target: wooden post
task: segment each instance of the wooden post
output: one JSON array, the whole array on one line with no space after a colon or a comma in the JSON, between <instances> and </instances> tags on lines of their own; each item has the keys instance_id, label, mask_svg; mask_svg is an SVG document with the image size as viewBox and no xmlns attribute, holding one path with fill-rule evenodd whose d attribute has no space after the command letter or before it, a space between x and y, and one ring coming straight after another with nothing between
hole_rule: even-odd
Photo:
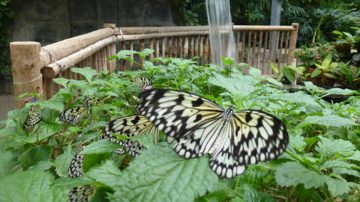
<instances>
[{"instance_id":1,"label":"wooden post","mask_svg":"<svg viewBox=\"0 0 360 202\"><path fill-rule=\"evenodd\" d=\"M18 96L24 93L29 93L34 92L38 93L42 98L43 94L43 89L41 69L41 61L40 56L41 44L37 42L11 42L10 45L10 49L12 69L13 75L14 95ZM16 107L20 108L24 106L25 103L31 101L31 96L28 95L16 101Z\"/></svg>"},{"instance_id":2,"label":"wooden post","mask_svg":"<svg viewBox=\"0 0 360 202\"><path fill-rule=\"evenodd\" d=\"M297 23L292 23L292 26L296 29L292 31L291 30L290 42L289 49L288 62L290 65L293 61L294 59L294 53L296 48L297 36L298 36L299 24Z\"/></svg>"}]
</instances>

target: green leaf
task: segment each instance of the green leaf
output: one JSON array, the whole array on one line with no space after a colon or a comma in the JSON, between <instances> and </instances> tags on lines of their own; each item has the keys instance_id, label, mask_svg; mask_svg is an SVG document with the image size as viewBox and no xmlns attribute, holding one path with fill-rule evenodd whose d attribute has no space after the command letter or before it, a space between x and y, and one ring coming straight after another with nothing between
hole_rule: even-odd
<instances>
[{"instance_id":1,"label":"green leaf","mask_svg":"<svg viewBox=\"0 0 360 202\"><path fill-rule=\"evenodd\" d=\"M61 177L67 177L68 175L69 166L71 161L74 156L71 151L70 147L64 151L64 153L57 157L55 161L56 173Z\"/></svg>"},{"instance_id":2,"label":"green leaf","mask_svg":"<svg viewBox=\"0 0 360 202\"><path fill-rule=\"evenodd\" d=\"M52 109L58 111L63 111L64 109L64 105L62 101L56 100L48 100L46 101L42 101L36 102L40 105L39 106L46 108Z\"/></svg>"},{"instance_id":3,"label":"green leaf","mask_svg":"<svg viewBox=\"0 0 360 202\"><path fill-rule=\"evenodd\" d=\"M328 69L332 61L332 55L330 54L328 54L323 61L321 66L325 69Z\"/></svg>"},{"instance_id":4,"label":"green leaf","mask_svg":"<svg viewBox=\"0 0 360 202\"><path fill-rule=\"evenodd\" d=\"M54 78L53 81L54 82L60 85L61 85L66 88L69 81L69 79L63 78Z\"/></svg>"},{"instance_id":5,"label":"green leaf","mask_svg":"<svg viewBox=\"0 0 360 202\"><path fill-rule=\"evenodd\" d=\"M302 104L318 108L320 108L320 106L314 98L314 97L311 96L302 92L298 92L294 93L289 93L273 94L269 95L269 97L275 100L280 100L292 103Z\"/></svg>"},{"instance_id":6,"label":"green leaf","mask_svg":"<svg viewBox=\"0 0 360 202\"><path fill-rule=\"evenodd\" d=\"M295 135L290 138L290 143L292 147L298 151L304 151L305 148L307 144L304 139L304 137L299 135Z\"/></svg>"},{"instance_id":7,"label":"green leaf","mask_svg":"<svg viewBox=\"0 0 360 202\"><path fill-rule=\"evenodd\" d=\"M98 167L93 168L88 171L85 175L85 176L90 178L98 182L100 182L110 187L113 187L117 185L118 183L118 181L122 174L120 170L118 168L113 161L109 160L108 159L105 163Z\"/></svg>"},{"instance_id":8,"label":"green leaf","mask_svg":"<svg viewBox=\"0 0 360 202\"><path fill-rule=\"evenodd\" d=\"M23 201L32 202L51 201L52 196L52 192L50 186L53 181L53 176L47 172L35 170L29 170L31 171L18 172L11 175L5 177L0 180L0 201Z\"/></svg>"},{"instance_id":9,"label":"green leaf","mask_svg":"<svg viewBox=\"0 0 360 202\"><path fill-rule=\"evenodd\" d=\"M296 186L300 184L303 184L306 189L312 188L312 187L316 188L320 187L324 185L324 181L321 175L318 173L312 170L308 169L302 165L296 162L287 162L276 167L275 173L275 177L277 182L279 185L288 187L292 186Z\"/></svg>"},{"instance_id":10,"label":"green leaf","mask_svg":"<svg viewBox=\"0 0 360 202\"><path fill-rule=\"evenodd\" d=\"M306 89L311 92L319 92L321 91L318 86L314 85L313 83L309 81L305 81L304 84Z\"/></svg>"},{"instance_id":11,"label":"green leaf","mask_svg":"<svg viewBox=\"0 0 360 202\"><path fill-rule=\"evenodd\" d=\"M342 127L353 126L357 125L356 123L349 119L341 117L337 115L328 115L324 116L309 116L304 119L303 124L314 124L323 125L329 127Z\"/></svg>"},{"instance_id":12,"label":"green leaf","mask_svg":"<svg viewBox=\"0 0 360 202\"><path fill-rule=\"evenodd\" d=\"M283 71L286 78L292 83L294 83L294 82L296 79L296 72L293 70L289 68L284 68Z\"/></svg>"},{"instance_id":13,"label":"green leaf","mask_svg":"<svg viewBox=\"0 0 360 202\"><path fill-rule=\"evenodd\" d=\"M311 77L313 78L318 76L323 72L318 68L317 68L311 73Z\"/></svg>"},{"instance_id":14,"label":"green leaf","mask_svg":"<svg viewBox=\"0 0 360 202\"><path fill-rule=\"evenodd\" d=\"M118 144L114 143L111 142L105 139L104 140L100 140L92 143L84 148L84 150L79 153L82 154L94 154L109 153L114 151L120 147Z\"/></svg>"},{"instance_id":15,"label":"green leaf","mask_svg":"<svg viewBox=\"0 0 360 202\"><path fill-rule=\"evenodd\" d=\"M80 74L84 76L88 82L90 82L93 76L94 77L97 73L98 72L90 67L85 67L83 68L71 68L71 70L72 72Z\"/></svg>"},{"instance_id":16,"label":"green leaf","mask_svg":"<svg viewBox=\"0 0 360 202\"><path fill-rule=\"evenodd\" d=\"M349 157L348 160L360 161L360 151L355 151L352 156Z\"/></svg>"},{"instance_id":17,"label":"green leaf","mask_svg":"<svg viewBox=\"0 0 360 202\"><path fill-rule=\"evenodd\" d=\"M37 164L38 162L42 161L46 161L50 159L51 155L52 148L50 146L42 145L38 145L40 146L35 146L30 148L18 157L22 165L23 169L26 169Z\"/></svg>"},{"instance_id":18,"label":"green leaf","mask_svg":"<svg viewBox=\"0 0 360 202\"><path fill-rule=\"evenodd\" d=\"M336 197L336 196L340 196L340 195L348 193L350 191L350 187L348 183L347 182L343 180L337 179L327 176L323 176L324 180L327 185L328 189L332 194L332 195Z\"/></svg>"},{"instance_id":19,"label":"green leaf","mask_svg":"<svg viewBox=\"0 0 360 202\"><path fill-rule=\"evenodd\" d=\"M324 91L325 95L322 96L335 95L352 95L356 94L356 91L348 89L334 88L329 89Z\"/></svg>"},{"instance_id":20,"label":"green leaf","mask_svg":"<svg viewBox=\"0 0 360 202\"><path fill-rule=\"evenodd\" d=\"M336 154L340 154L344 156L349 156L353 154L355 149L355 147L351 142L340 139L336 140L331 139L319 136L320 140L315 148L315 150L325 157L329 157Z\"/></svg>"},{"instance_id":21,"label":"green leaf","mask_svg":"<svg viewBox=\"0 0 360 202\"><path fill-rule=\"evenodd\" d=\"M194 201L197 196L202 196L207 192L213 190L218 182L217 176L210 170L207 157L197 158L187 160L179 156L166 144L160 144L162 143L150 147L146 150L129 165L125 170L123 174L118 180L118 186L115 187L115 192L113 197L122 201Z\"/></svg>"},{"instance_id":22,"label":"green leaf","mask_svg":"<svg viewBox=\"0 0 360 202\"><path fill-rule=\"evenodd\" d=\"M0 179L4 176L12 171L13 170L11 170L14 165L15 161L14 157L12 153L8 151L4 151L0 150Z\"/></svg>"}]
</instances>

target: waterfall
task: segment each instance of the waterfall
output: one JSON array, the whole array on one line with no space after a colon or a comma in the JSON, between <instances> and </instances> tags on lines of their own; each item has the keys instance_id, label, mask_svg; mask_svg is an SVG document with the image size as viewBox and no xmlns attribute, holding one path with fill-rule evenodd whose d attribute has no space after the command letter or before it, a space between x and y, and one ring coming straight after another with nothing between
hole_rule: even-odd
<instances>
[{"instance_id":1,"label":"waterfall","mask_svg":"<svg viewBox=\"0 0 360 202\"><path fill-rule=\"evenodd\" d=\"M208 19L209 29L209 36L211 51L211 60L213 64L221 65L221 57L229 57L233 58L236 63L236 51L234 37L232 29L233 24L232 23L231 15L230 10L230 0L206 0L207 15Z\"/></svg>"}]
</instances>

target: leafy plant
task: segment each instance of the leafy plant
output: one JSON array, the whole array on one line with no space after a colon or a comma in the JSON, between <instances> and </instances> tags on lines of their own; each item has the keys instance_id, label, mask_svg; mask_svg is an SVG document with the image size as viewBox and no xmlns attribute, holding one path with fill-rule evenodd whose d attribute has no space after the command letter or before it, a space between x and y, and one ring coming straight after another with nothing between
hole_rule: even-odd
<instances>
[{"instance_id":1,"label":"leafy plant","mask_svg":"<svg viewBox=\"0 0 360 202\"><path fill-rule=\"evenodd\" d=\"M290 92L280 89L276 82L269 82L269 77L263 77L258 69L250 68L249 74L244 75L238 65L229 63L229 67L225 68L214 66L198 66L195 61L172 58L156 58L153 62L145 61L142 70L111 73L107 72L96 73L89 68L74 68L72 71L82 75L85 80L75 80L63 78L58 78L54 81L64 87L49 100L31 103L24 108L9 112L5 127L0 130L0 201L18 200L23 201L63 201L72 187L87 185L97 187L93 200L104 201L161 201L175 201L179 200L194 201L274 201L278 200L301 201L332 201L336 200L351 201L359 201L359 168L360 154L358 150L360 127L360 100L359 96L353 96L343 103L331 103L324 101L322 97L333 92L356 95L356 91L338 89L322 90L309 82L305 83L306 92ZM247 108L264 110L276 116L286 124L290 137L290 144L286 153L280 159L248 167L244 174L230 180L220 179L209 169L207 156L187 160L179 157L166 142L164 137L160 136L159 144L154 145L151 138L143 137L140 141L148 148L135 159L125 155L117 155L113 153L119 146L104 140L98 141L102 133L104 125L111 119L134 115L137 101L134 97L141 91L134 81L140 77L146 77L152 80L154 87L176 89L192 92L213 100L221 106L233 105L236 111ZM62 123L59 119L59 114L66 109L78 106L82 99L87 96L103 98L103 103L92 107L89 113L76 125ZM73 156L80 151L88 156L84 159L84 176L79 178L67 178L67 169ZM42 108L41 121L31 130L25 131L23 127L29 108L34 104ZM124 51L117 54L123 58L129 53Z\"/></svg>"}]
</instances>

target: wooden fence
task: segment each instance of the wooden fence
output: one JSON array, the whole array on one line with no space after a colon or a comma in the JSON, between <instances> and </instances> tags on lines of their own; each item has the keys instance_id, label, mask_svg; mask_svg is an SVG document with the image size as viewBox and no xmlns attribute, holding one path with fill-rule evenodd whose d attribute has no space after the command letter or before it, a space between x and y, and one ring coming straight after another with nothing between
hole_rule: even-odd
<instances>
[{"instance_id":1,"label":"wooden fence","mask_svg":"<svg viewBox=\"0 0 360 202\"><path fill-rule=\"evenodd\" d=\"M75 79L80 79L80 75L69 71L69 67L84 67L89 66L97 70L103 70L114 71L117 65L115 60L109 62L108 57L116 54L117 49L137 50L141 51L147 48L154 49L154 53L150 55L148 59L156 57L173 57L190 58L197 57L201 63L210 63L210 46L208 38L208 26L151 27L132 27L118 28L113 24L105 24L104 28L42 47L40 43L36 42L14 42L10 43L10 48L13 76L14 92L15 96L25 93L32 92L36 92L43 96L45 99L49 99L61 87L51 81L53 78L60 77ZM249 26L233 25L239 62L244 62L261 69L264 74L271 74L270 61L276 63L281 67L286 64L292 63L296 46L297 35L298 31L298 24L295 23L290 26ZM120 70L131 69L135 66L130 62L120 61L119 65ZM17 100L16 106L21 107L32 98L24 96L24 98ZM141 60L138 62L142 63L145 61Z\"/></svg>"}]
</instances>

